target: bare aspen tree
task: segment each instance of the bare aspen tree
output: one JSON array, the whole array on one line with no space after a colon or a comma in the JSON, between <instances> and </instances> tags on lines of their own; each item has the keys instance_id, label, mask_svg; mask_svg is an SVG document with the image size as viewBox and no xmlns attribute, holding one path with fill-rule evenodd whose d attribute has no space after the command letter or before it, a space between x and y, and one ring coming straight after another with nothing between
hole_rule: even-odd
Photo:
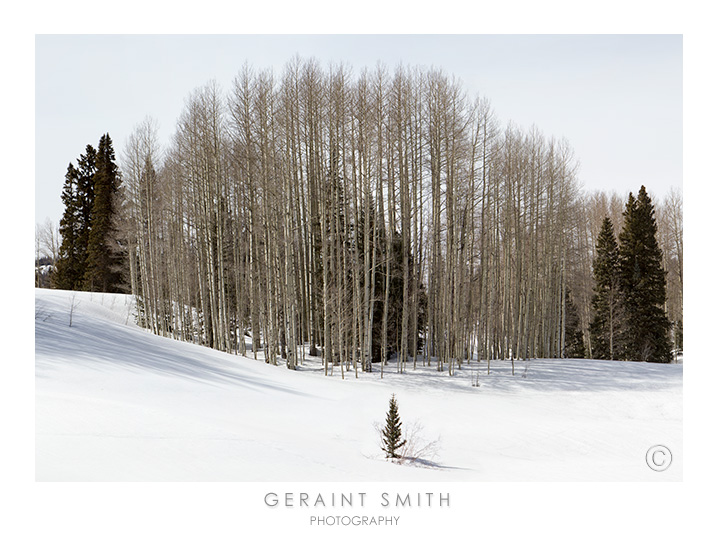
<instances>
[{"instance_id":1,"label":"bare aspen tree","mask_svg":"<svg viewBox=\"0 0 718 537\"><path fill-rule=\"evenodd\" d=\"M37 246L39 255L42 256L48 257L53 265L56 261L58 257L61 241L58 225L54 224L48 217L39 228L37 232L39 242Z\"/></svg>"},{"instance_id":2,"label":"bare aspen tree","mask_svg":"<svg viewBox=\"0 0 718 537\"><path fill-rule=\"evenodd\" d=\"M383 378L385 364L387 360L389 291L390 285L390 264L392 236L392 230L386 223L384 184L383 177L386 172L384 168L385 140L385 104L386 94L385 90L386 72L382 66L378 66L373 79L375 96L374 107L374 119L377 131L377 164L376 162L378 209L375 225L379 227L378 237L383 238L383 254L382 265L384 273L384 293L381 330L381 377Z\"/></svg>"},{"instance_id":3,"label":"bare aspen tree","mask_svg":"<svg viewBox=\"0 0 718 537\"><path fill-rule=\"evenodd\" d=\"M672 326L674 349L682 350L683 296L683 206L682 192L673 188L668 193L664 200L657 204L656 217L658 228L658 237L659 245L663 253L663 265L666 272L666 300L665 309Z\"/></svg>"},{"instance_id":4,"label":"bare aspen tree","mask_svg":"<svg viewBox=\"0 0 718 537\"><path fill-rule=\"evenodd\" d=\"M246 64L235 79L229 105L231 118L229 127L233 140L233 159L236 178L243 200L243 210L246 216L248 241L246 267L247 277L245 281L249 291L246 295L250 305L250 328L252 339L252 351L254 359L257 359L257 353L261 345L261 322L260 309L262 302L261 276L262 272L260 243L261 233L260 224L262 220L259 185L259 159L257 150L258 142L255 138L253 104L255 100L255 83L251 69Z\"/></svg>"},{"instance_id":5,"label":"bare aspen tree","mask_svg":"<svg viewBox=\"0 0 718 537\"><path fill-rule=\"evenodd\" d=\"M162 311L160 285L161 287L159 248L157 242L160 235L157 228L161 221L161 194L159 188L158 170L161 157L157 136L157 121L147 117L129 137L121 162L126 201L125 209L131 215L125 220L129 229L125 229L129 254L131 291L141 299L140 323L158 333L164 333L164 327L161 321Z\"/></svg>"},{"instance_id":6,"label":"bare aspen tree","mask_svg":"<svg viewBox=\"0 0 718 537\"><path fill-rule=\"evenodd\" d=\"M566 142L546 139L536 127L526 131L510 124L501 131L486 99L470 100L460 83L439 70L398 67L391 75L381 66L354 76L347 65L332 65L325 72L316 61L293 58L279 77L243 66L226 97L215 82L199 88L188 97L169 148L160 152L152 122L140 125L128 141L122 163L125 180L125 238L130 256L130 288L139 298L141 323L154 332L245 355L249 336L255 360L262 349L267 362L295 369L303 362L305 342L312 356L321 352L324 372L371 371L373 358L381 362L381 377L390 357L396 356L398 373L422 363L452 375L472 359L485 360L488 373L495 359L514 360L565 356L569 289L586 331L591 314L590 267L597 234L605 214L621 217L621 197L597 193L580 195L573 156ZM682 201L676 193L659 208L660 239L670 277L667 307L671 320L682 320Z\"/></svg>"}]
</instances>

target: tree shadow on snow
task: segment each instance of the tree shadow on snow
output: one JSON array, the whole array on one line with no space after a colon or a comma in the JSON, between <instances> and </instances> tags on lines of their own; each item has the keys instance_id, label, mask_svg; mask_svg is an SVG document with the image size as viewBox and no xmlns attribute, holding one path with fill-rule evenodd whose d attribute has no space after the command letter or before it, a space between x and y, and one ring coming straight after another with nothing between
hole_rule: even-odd
<instances>
[{"instance_id":1,"label":"tree shadow on snow","mask_svg":"<svg viewBox=\"0 0 718 537\"><path fill-rule=\"evenodd\" d=\"M237 355L232 355L190 343L154 335L136 326L126 326L105 321L83 313L79 310L75 312L71 328L65 314L59 312L35 323L36 376L44 376L44 366L53 363L75 363L82 362L83 366L104 370L107 365L133 370L144 370L212 384L234 385L253 390L269 389L297 395L314 396L309 393L301 391L280 382L267 379L266 375L259 375L242 367L241 361L250 359ZM38 306L56 310L50 303L42 304L42 298L37 298Z\"/></svg>"}]
</instances>

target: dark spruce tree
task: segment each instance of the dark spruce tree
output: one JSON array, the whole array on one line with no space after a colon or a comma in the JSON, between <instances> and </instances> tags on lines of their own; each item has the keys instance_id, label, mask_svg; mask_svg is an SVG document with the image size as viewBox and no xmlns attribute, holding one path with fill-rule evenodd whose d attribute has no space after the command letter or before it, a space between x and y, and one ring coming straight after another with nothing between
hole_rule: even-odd
<instances>
[{"instance_id":1,"label":"dark spruce tree","mask_svg":"<svg viewBox=\"0 0 718 537\"><path fill-rule=\"evenodd\" d=\"M586 353L583 335L580 325L580 318L578 310L572 300L570 292L567 288L565 301L566 307L565 334L565 357L570 358L584 358Z\"/></svg>"},{"instance_id":2,"label":"dark spruce tree","mask_svg":"<svg viewBox=\"0 0 718 537\"><path fill-rule=\"evenodd\" d=\"M78 176L76 196L78 215L78 225L77 246L79 263L77 268L79 276L79 280L74 288L80 290L84 289L84 279L87 266L87 261L89 241L92 224L92 210L95 199L94 181L95 182L97 152L93 146L88 144L84 152L78 160Z\"/></svg>"},{"instance_id":3,"label":"dark spruce tree","mask_svg":"<svg viewBox=\"0 0 718 537\"><path fill-rule=\"evenodd\" d=\"M591 355L593 359L615 360L624 358L623 341L623 322L624 318L619 279L619 250L611 220L607 216L603 222L596 244L596 254L593 262L594 292L591 303L593 307L594 315L589 327L591 342Z\"/></svg>"},{"instance_id":4,"label":"dark spruce tree","mask_svg":"<svg viewBox=\"0 0 718 537\"><path fill-rule=\"evenodd\" d=\"M63 216L60 221L59 229L61 240L58 256L52 276L51 282L54 288L73 290L78 288L82 277L81 268L82 263L79 248L79 234L81 226L77 190L79 175L78 171L71 162L68 167L61 196L65 209Z\"/></svg>"},{"instance_id":5,"label":"dark spruce tree","mask_svg":"<svg viewBox=\"0 0 718 537\"><path fill-rule=\"evenodd\" d=\"M94 183L96 168L96 151L91 145L87 145L85 153L80 156L77 162L77 166L69 165L61 198L65 206L65 210L60 225L61 244L55 274L53 280L53 285L62 289L77 290L84 290L85 275L87 264L87 254L91 225L91 214L94 201Z\"/></svg>"},{"instance_id":6,"label":"dark spruce tree","mask_svg":"<svg viewBox=\"0 0 718 537\"><path fill-rule=\"evenodd\" d=\"M91 145L87 145L85 153L81 155L77 162L77 167L69 164L61 197L66 209L60 223L61 245L53 285L58 288L74 290L82 290L84 285L84 279L87 263L87 254L91 224L91 214L94 201L94 181L96 169L96 151Z\"/></svg>"},{"instance_id":7,"label":"dark spruce tree","mask_svg":"<svg viewBox=\"0 0 718 537\"><path fill-rule=\"evenodd\" d=\"M97 150L91 145L87 145L84 153L78 158L76 166L69 164L61 197L65 208L60 224L61 245L52 281L53 287L74 290L107 291L120 291L123 258L114 231L116 194L121 182L110 137L106 134L101 139Z\"/></svg>"},{"instance_id":8,"label":"dark spruce tree","mask_svg":"<svg viewBox=\"0 0 718 537\"><path fill-rule=\"evenodd\" d=\"M389 410L386 417L386 425L381 431L383 445L382 449L385 453L387 458L402 458L398 451L405 445L406 440L402 439L401 422L398 411L398 406L394 393L390 400Z\"/></svg>"},{"instance_id":9,"label":"dark spruce tree","mask_svg":"<svg viewBox=\"0 0 718 537\"><path fill-rule=\"evenodd\" d=\"M384 227L379 224L376 239L379 259L385 259L387 248L392 247L389 259L390 270L387 317L387 344L386 355L390 356L399 351L399 343L402 338L401 320L403 311L403 294L404 278L402 262L403 258L403 247L401 235L395 231L390 246ZM386 294L386 263L379 262L376 270L374 285L372 323L371 327L372 339L370 354L370 362L367 366L371 371L371 362L381 362L382 348L383 313ZM417 327L426 326L427 296L423 284L419 283L417 293ZM409 349L421 352L423 345L420 329L414 330L410 322L408 337ZM367 214L360 214L358 229L363 230L368 215L372 231L377 222L374 209L370 208ZM356 246L359 256L360 264L364 265L364 234L359 232L356 237ZM410 276L418 273L418 267L412 251L409 255ZM374 240L370 237L369 251L373 252ZM364 275L360 274L360 288L364 286Z\"/></svg>"},{"instance_id":10,"label":"dark spruce tree","mask_svg":"<svg viewBox=\"0 0 718 537\"><path fill-rule=\"evenodd\" d=\"M626 344L626 355L628 359L655 362L670 362L669 322L664 307L666 296L666 274L662 266L662 254L656 238L657 227L654 215L654 208L644 186L641 186L637 199L630 193L624 214L624 227L619 237L619 280L625 312Z\"/></svg>"},{"instance_id":11,"label":"dark spruce tree","mask_svg":"<svg viewBox=\"0 0 718 537\"><path fill-rule=\"evenodd\" d=\"M84 281L84 289L105 292L118 292L122 283L122 262L121 253L118 247L117 234L115 228L115 217L118 191L120 184L120 180L118 168L115 162L115 154L109 134L105 134L100 139L96 156L96 168L93 184L93 200L90 216L91 225L88 236L87 259Z\"/></svg>"}]
</instances>

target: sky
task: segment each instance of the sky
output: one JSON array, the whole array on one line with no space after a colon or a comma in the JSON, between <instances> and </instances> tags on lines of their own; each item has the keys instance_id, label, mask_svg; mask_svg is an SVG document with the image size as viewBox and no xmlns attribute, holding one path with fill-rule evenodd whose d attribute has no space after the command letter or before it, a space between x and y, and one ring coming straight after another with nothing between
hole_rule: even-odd
<instances>
[{"instance_id":1,"label":"sky","mask_svg":"<svg viewBox=\"0 0 718 537\"><path fill-rule=\"evenodd\" d=\"M682 189L683 119L683 37L679 35L187 35L41 35L35 36L35 223L59 222L63 211L60 195L68 164L76 161L88 143L96 146L102 134L109 133L119 158L129 134L148 115L159 121L161 141L169 141L189 92L215 79L226 92L245 61L255 69L271 68L277 76L292 56L315 57L325 66L342 61L356 72L381 62L391 71L395 65L438 67L461 80L468 95L486 97L503 127L510 122L526 129L536 126L546 137L564 138L571 144L579 165L578 177L585 190L615 191L624 196L644 184L654 196L663 197L671 188Z\"/></svg>"}]
</instances>

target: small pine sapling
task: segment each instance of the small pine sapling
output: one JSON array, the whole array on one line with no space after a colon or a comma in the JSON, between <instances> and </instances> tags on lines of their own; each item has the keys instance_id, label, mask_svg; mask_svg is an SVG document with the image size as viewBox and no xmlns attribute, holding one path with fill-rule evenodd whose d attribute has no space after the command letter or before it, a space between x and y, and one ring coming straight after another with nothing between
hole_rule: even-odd
<instances>
[{"instance_id":1,"label":"small pine sapling","mask_svg":"<svg viewBox=\"0 0 718 537\"><path fill-rule=\"evenodd\" d=\"M382 449L386 454L387 458L397 459L401 458L399 451L407 441L402 439L401 422L398 411L398 406L394 393L390 400L389 410L386 417L386 425L381 431L383 444Z\"/></svg>"}]
</instances>

